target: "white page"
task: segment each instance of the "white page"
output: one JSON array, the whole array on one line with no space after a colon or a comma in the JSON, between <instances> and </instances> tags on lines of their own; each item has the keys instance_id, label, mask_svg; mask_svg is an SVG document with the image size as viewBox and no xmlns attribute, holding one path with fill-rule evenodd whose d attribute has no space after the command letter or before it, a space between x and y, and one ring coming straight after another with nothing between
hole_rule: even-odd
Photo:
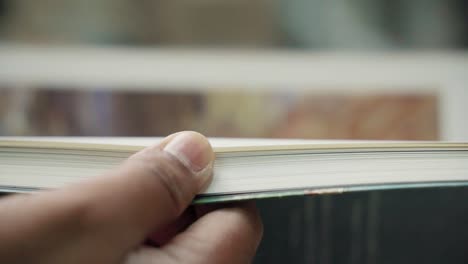
<instances>
[{"instance_id":1,"label":"white page","mask_svg":"<svg viewBox=\"0 0 468 264\"><path fill-rule=\"evenodd\" d=\"M318 140L296 139L277 139L255 138L208 138L213 147L233 147L256 146L283 145L319 144L329 144L352 143L375 143L384 142L388 143L393 142L406 142L404 141L390 141L368 140ZM146 146L154 144L162 140L162 137L0 137L0 140L6 140L49 141L54 142L77 143L106 144L140 146Z\"/></svg>"}]
</instances>

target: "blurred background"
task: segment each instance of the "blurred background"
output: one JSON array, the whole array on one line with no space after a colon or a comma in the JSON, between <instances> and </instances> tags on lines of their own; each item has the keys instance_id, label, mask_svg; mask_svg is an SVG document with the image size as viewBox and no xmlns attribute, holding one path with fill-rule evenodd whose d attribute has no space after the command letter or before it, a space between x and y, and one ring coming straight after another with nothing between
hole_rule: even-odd
<instances>
[{"instance_id":1,"label":"blurred background","mask_svg":"<svg viewBox=\"0 0 468 264\"><path fill-rule=\"evenodd\" d=\"M80 0L0 0L0 136L164 136L180 130L195 130L211 137L336 139L445 140L468 140L468 4L463 0L416 0L406 1L384 0L331 1L323 0ZM256 257L255 263L431 263L468 263L468 188L433 188L428 189L399 190L265 200L258 203L265 225L265 237Z\"/></svg>"}]
</instances>

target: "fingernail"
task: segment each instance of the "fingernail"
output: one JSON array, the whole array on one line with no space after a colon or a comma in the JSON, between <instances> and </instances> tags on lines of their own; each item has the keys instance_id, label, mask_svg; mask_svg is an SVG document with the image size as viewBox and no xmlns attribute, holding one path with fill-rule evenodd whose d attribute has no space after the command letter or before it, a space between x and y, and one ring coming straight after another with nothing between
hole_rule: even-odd
<instances>
[{"instance_id":1,"label":"fingernail","mask_svg":"<svg viewBox=\"0 0 468 264\"><path fill-rule=\"evenodd\" d=\"M176 158L188 168L188 169L197 174L203 172L204 175L206 171L211 169L214 158L214 154L212 148L210 144L206 138L200 134L195 132L183 132L178 134L164 147L164 151L168 152Z\"/></svg>"}]
</instances>

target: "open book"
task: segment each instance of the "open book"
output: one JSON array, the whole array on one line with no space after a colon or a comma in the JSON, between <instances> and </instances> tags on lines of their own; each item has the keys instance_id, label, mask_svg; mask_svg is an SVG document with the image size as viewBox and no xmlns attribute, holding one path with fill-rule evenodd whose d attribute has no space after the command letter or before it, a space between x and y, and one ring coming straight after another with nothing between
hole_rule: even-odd
<instances>
[{"instance_id":1,"label":"open book","mask_svg":"<svg viewBox=\"0 0 468 264\"><path fill-rule=\"evenodd\" d=\"M346 141L269 140L211 139L216 155L213 181L207 190L197 196L194 203L202 203L294 195L300 195L354 191L415 187L446 186L468 185L468 143L430 142ZM42 189L55 188L90 177L95 177L105 171L109 170L146 145L153 144L160 139L128 138L7 138L0 138L0 192L27 192Z\"/></svg>"}]
</instances>

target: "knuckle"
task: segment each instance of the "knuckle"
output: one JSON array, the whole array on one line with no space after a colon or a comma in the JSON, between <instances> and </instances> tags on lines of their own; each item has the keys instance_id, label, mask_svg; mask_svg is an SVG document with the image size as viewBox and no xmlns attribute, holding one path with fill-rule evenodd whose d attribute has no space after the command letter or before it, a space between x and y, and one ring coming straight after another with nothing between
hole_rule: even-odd
<instances>
[{"instance_id":1,"label":"knuckle","mask_svg":"<svg viewBox=\"0 0 468 264\"><path fill-rule=\"evenodd\" d=\"M183 211L195 194L194 191L191 174L182 163L170 155L162 151L149 151L144 154L142 162L146 174L153 180L155 185L158 186L158 191L163 192L163 197L166 197L178 215Z\"/></svg>"},{"instance_id":2,"label":"knuckle","mask_svg":"<svg viewBox=\"0 0 468 264\"><path fill-rule=\"evenodd\" d=\"M56 217L59 219L63 219L69 223L63 226L73 226L73 229L81 235L85 235L94 232L104 226L105 224L101 218L99 212L97 204L92 202L91 200L84 197L78 196L74 196L69 199L66 205L60 210L61 216Z\"/></svg>"}]
</instances>

